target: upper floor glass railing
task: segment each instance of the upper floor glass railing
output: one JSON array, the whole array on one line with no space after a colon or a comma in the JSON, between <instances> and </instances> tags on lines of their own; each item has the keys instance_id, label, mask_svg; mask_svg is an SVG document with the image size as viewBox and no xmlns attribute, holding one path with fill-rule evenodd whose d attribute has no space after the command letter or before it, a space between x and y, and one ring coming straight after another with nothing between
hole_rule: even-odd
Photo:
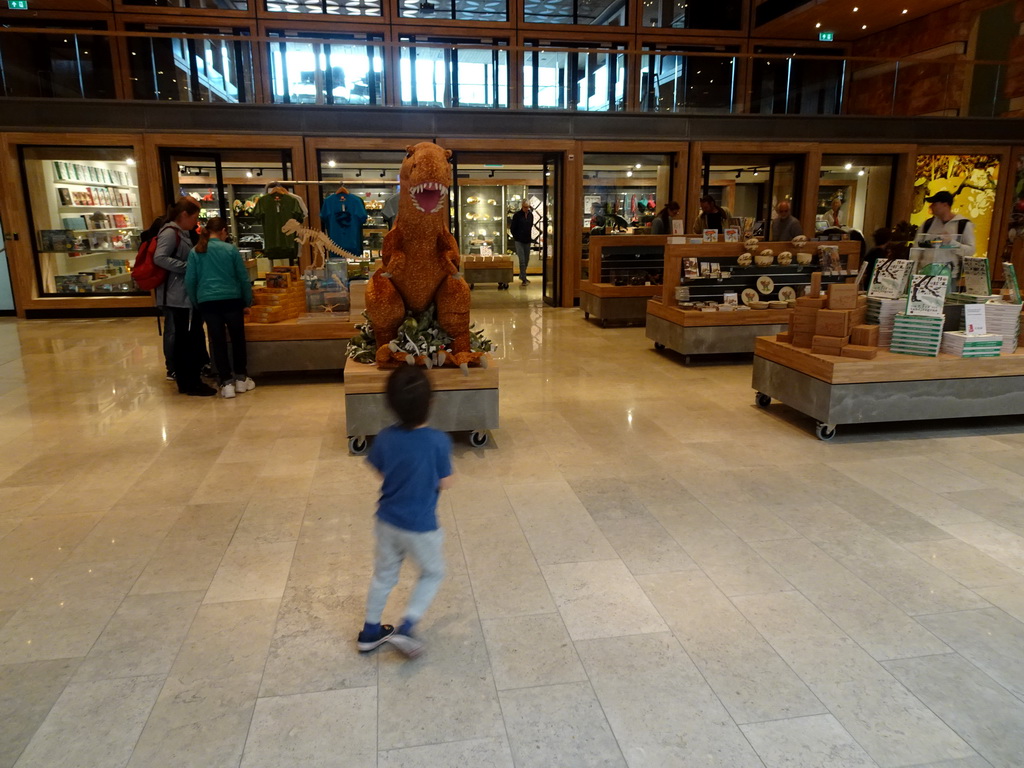
<instances>
[{"instance_id":1,"label":"upper floor glass railing","mask_svg":"<svg viewBox=\"0 0 1024 768\"><path fill-rule=\"evenodd\" d=\"M240 29L184 31L65 29L52 26L15 29L0 27L0 98L64 98L154 101L444 107L713 115L717 114L1000 117L1013 109L1006 86L1011 68L1021 63L907 56L901 59L773 53L741 53L736 46L647 44L634 50L619 42L524 39L521 46L501 37L402 33L393 41L370 27L343 34L296 30L253 36Z\"/></svg>"}]
</instances>

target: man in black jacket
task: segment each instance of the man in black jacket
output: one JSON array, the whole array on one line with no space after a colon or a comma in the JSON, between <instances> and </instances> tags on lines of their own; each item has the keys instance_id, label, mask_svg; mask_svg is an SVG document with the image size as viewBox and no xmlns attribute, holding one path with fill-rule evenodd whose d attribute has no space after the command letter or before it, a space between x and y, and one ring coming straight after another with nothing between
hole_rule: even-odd
<instances>
[{"instance_id":1,"label":"man in black jacket","mask_svg":"<svg viewBox=\"0 0 1024 768\"><path fill-rule=\"evenodd\" d=\"M532 240L533 216L531 212L531 207L528 201L524 199L520 210L512 216L510 228L511 234L514 241L514 246L519 259L519 271L521 284L525 286L529 284L527 277L527 269L530 253L530 247Z\"/></svg>"}]
</instances>

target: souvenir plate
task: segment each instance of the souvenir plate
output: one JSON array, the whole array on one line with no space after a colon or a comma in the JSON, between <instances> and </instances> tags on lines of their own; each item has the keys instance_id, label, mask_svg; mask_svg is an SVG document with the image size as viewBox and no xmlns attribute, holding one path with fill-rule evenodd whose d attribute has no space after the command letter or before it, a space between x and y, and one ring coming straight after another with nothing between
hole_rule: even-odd
<instances>
[{"instance_id":1,"label":"souvenir plate","mask_svg":"<svg viewBox=\"0 0 1024 768\"><path fill-rule=\"evenodd\" d=\"M774 282L769 276L762 276L757 279L756 283L757 291L764 295L770 294L774 289Z\"/></svg>"},{"instance_id":2,"label":"souvenir plate","mask_svg":"<svg viewBox=\"0 0 1024 768\"><path fill-rule=\"evenodd\" d=\"M741 299L744 305L748 305L752 302L760 299L756 290L749 288L742 290Z\"/></svg>"},{"instance_id":3,"label":"souvenir plate","mask_svg":"<svg viewBox=\"0 0 1024 768\"><path fill-rule=\"evenodd\" d=\"M785 286L780 289L778 295L779 300L786 301L790 301L796 299L796 292L794 288L790 286Z\"/></svg>"}]
</instances>

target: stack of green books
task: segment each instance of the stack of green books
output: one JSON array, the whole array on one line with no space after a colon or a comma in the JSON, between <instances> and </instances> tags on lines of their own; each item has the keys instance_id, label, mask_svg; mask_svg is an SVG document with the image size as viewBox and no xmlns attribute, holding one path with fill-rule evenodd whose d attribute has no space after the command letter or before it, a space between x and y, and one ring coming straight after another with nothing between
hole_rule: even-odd
<instances>
[{"instance_id":1,"label":"stack of green books","mask_svg":"<svg viewBox=\"0 0 1024 768\"><path fill-rule=\"evenodd\" d=\"M920 316L899 313L895 315L890 351L896 353L935 357L939 353L942 341L944 317Z\"/></svg>"},{"instance_id":2,"label":"stack of green books","mask_svg":"<svg viewBox=\"0 0 1024 768\"><path fill-rule=\"evenodd\" d=\"M969 335L964 331L952 331L943 333L941 351L945 354L949 354L961 357L1000 357L1003 341L1002 336L992 333Z\"/></svg>"}]
</instances>

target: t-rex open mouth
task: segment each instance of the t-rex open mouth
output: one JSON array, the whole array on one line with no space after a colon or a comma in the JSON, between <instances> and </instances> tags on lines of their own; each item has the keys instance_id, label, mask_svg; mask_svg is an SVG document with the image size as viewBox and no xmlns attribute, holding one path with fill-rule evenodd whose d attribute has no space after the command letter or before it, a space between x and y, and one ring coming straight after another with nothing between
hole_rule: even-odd
<instances>
[{"instance_id":1,"label":"t-rex open mouth","mask_svg":"<svg viewBox=\"0 0 1024 768\"><path fill-rule=\"evenodd\" d=\"M428 181L417 185L410 190L413 203L418 210L423 212L432 213L439 211L446 196L448 191L447 187L441 183Z\"/></svg>"}]
</instances>

